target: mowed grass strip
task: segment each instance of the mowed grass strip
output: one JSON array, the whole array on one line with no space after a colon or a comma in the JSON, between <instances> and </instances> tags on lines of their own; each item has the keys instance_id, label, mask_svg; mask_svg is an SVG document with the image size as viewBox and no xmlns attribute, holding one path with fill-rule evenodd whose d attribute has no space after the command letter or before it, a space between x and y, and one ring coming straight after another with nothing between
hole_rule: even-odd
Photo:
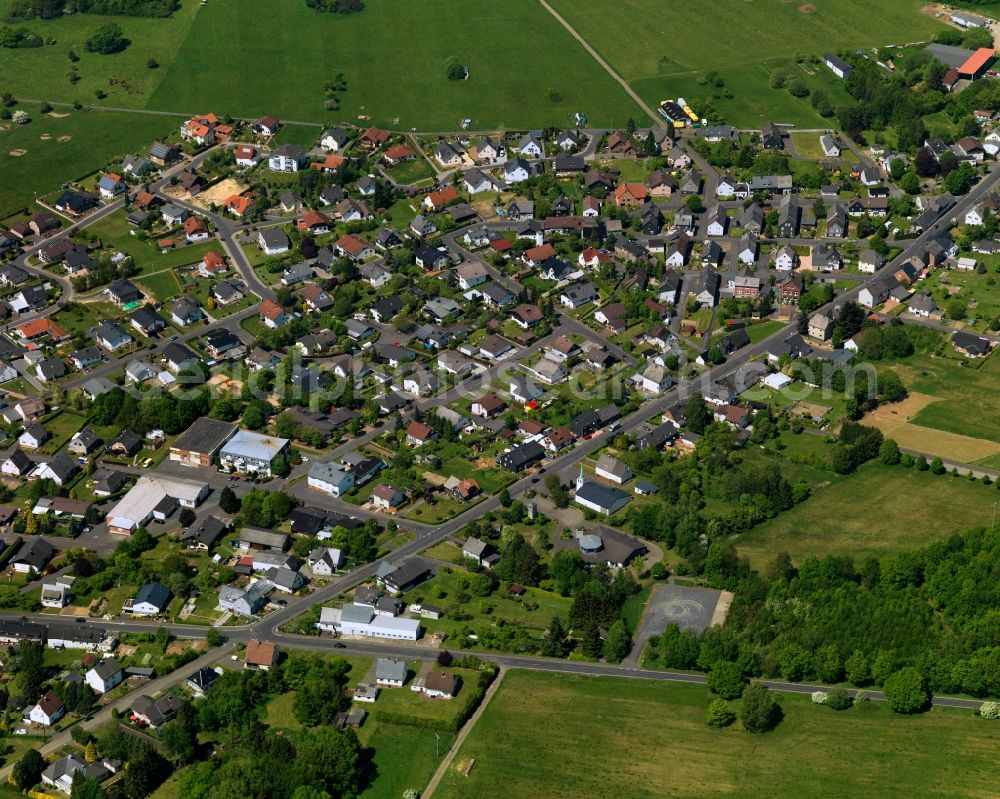
<instances>
[{"instance_id":1,"label":"mowed grass strip","mask_svg":"<svg viewBox=\"0 0 1000 799\"><path fill-rule=\"evenodd\" d=\"M974 717L969 711L936 709L915 718L895 716L882 704L838 713L812 703L807 696L780 695L785 718L775 731L763 736L746 734L737 725L725 730L711 730L705 723L705 710L711 698L703 686L511 671L465 742L435 795L436 799L505 799L509 797L659 799L664 796L697 798L726 796L813 799L854 796L986 797L995 796L992 762L1000 736L1000 727ZM475 762L466 778L461 772L473 758Z\"/></svg>"},{"instance_id":2,"label":"mowed grass strip","mask_svg":"<svg viewBox=\"0 0 1000 799\"><path fill-rule=\"evenodd\" d=\"M233 0L215 0L199 10L198 16L147 107L172 110L195 108L243 116L273 113L292 121L367 121L400 129L455 130L464 118L472 118L474 128L568 126L575 111L584 111L593 125L623 125L630 115L640 120L640 111L622 90L566 31L534 0L513 0L498 11L467 0L427 0L417 4L396 0L368 0L363 12L347 16L314 12L301 0L258 0L249 14L246 6ZM324 85L343 71L347 84L339 112L325 111ZM448 81L444 63L453 55L470 68L469 81ZM278 20L282 23L262 30L262 20Z\"/></svg>"},{"instance_id":3,"label":"mowed grass strip","mask_svg":"<svg viewBox=\"0 0 1000 799\"><path fill-rule=\"evenodd\" d=\"M975 526L990 525L995 491L981 482L902 467L869 463L848 478L840 478L831 473L831 484L815 488L807 500L736 539L737 550L757 567L762 567L780 552L787 552L798 564L807 556L849 555L857 561L868 556L879 557L923 546Z\"/></svg>"},{"instance_id":4,"label":"mowed grass strip","mask_svg":"<svg viewBox=\"0 0 1000 799\"><path fill-rule=\"evenodd\" d=\"M106 111L71 111L57 108L57 113L67 115L57 117L41 115L37 105L25 104L21 107L28 112L33 121L26 125L0 124L0 218L32 204L34 199L57 189L64 183L74 180L102 167L109 160L133 152L145 152L152 141L163 136L173 128L173 123L165 117ZM0 75L6 54L14 51L0 47ZM15 156L9 153L21 151L25 153Z\"/></svg>"}]
</instances>

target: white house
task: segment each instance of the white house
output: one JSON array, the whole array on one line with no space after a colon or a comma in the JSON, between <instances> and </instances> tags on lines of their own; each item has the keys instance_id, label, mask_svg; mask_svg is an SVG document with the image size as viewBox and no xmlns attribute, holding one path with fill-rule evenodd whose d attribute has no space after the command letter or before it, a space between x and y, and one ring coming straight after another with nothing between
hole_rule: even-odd
<instances>
[{"instance_id":1,"label":"white house","mask_svg":"<svg viewBox=\"0 0 1000 799\"><path fill-rule=\"evenodd\" d=\"M61 699L54 694L52 690L48 690L28 712L28 717L32 723L44 726L51 726L65 715L66 709Z\"/></svg>"},{"instance_id":2,"label":"white house","mask_svg":"<svg viewBox=\"0 0 1000 799\"><path fill-rule=\"evenodd\" d=\"M784 245L778 249L775 261L775 268L779 271L789 271L795 268L797 261L797 255L794 249L789 245Z\"/></svg>"},{"instance_id":3,"label":"white house","mask_svg":"<svg viewBox=\"0 0 1000 799\"><path fill-rule=\"evenodd\" d=\"M355 486L354 472L346 468L343 464L330 462L326 463L315 461L311 464L308 474L307 481L308 487L337 497L341 496Z\"/></svg>"},{"instance_id":4,"label":"white house","mask_svg":"<svg viewBox=\"0 0 1000 799\"><path fill-rule=\"evenodd\" d=\"M123 669L114 658L108 658L86 672L84 680L96 693L103 694L111 690L122 682L124 677Z\"/></svg>"},{"instance_id":5,"label":"white house","mask_svg":"<svg viewBox=\"0 0 1000 799\"><path fill-rule=\"evenodd\" d=\"M632 478L632 474L629 466L621 461L607 454L600 456L595 468L595 473L597 476L618 484L623 484Z\"/></svg>"},{"instance_id":6,"label":"white house","mask_svg":"<svg viewBox=\"0 0 1000 799\"><path fill-rule=\"evenodd\" d=\"M666 368L656 363L648 363L641 372L634 375L633 380L640 389L644 392L655 396L660 394L672 385L672 378Z\"/></svg>"},{"instance_id":7,"label":"white house","mask_svg":"<svg viewBox=\"0 0 1000 799\"><path fill-rule=\"evenodd\" d=\"M820 137L820 145L826 157L831 158L839 158L841 154L841 149L832 136L827 134Z\"/></svg>"}]
</instances>

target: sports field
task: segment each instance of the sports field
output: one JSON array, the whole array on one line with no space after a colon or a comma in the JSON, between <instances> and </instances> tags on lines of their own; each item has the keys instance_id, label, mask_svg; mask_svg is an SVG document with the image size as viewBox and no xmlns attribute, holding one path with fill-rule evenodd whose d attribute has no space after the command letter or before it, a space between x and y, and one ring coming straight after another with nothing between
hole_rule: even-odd
<instances>
[{"instance_id":1,"label":"sports field","mask_svg":"<svg viewBox=\"0 0 1000 799\"><path fill-rule=\"evenodd\" d=\"M59 188L63 184L99 168L112 157L147 148L150 141L164 135L174 124L163 117L110 112L75 112L58 109L67 116L51 117L38 114L38 106L26 105L25 109L34 118L30 124L19 126L0 122L0 219L30 204L35 196L41 196ZM7 50L0 49L0 64L5 61Z\"/></svg>"},{"instance_id":2,"label":"sports field","mask_svg":"<svg viewBox=\"0 0 1000 799\"><path fill-rule=\"evenodd\" d=\"M824 52L927 40L944 25L921 11L920 0L887 0L874 7L864 0L829 0L823 3L805 3L798 0L702 0L694 4L671 0L626 0L611 5L590 0L551 0L553 6L650 105L681 94L697 109L711 91L697 80L709 70L717 71L730 95L713 102L731 124L751 126L771 120L815 127L831 125L816 114L807 100L797 100L785 90L770 89L767 79L774 66L782 65L812 88L822 87L841 93L840 81L824 67L803 69L789 62L800 56L822 56Z\"/></svg>"},{"instance_id":3,"label":"sports field","mask_svg":"<svg viewBox=\"0 0 1000 799\"><path fill-rule=\"evenodd\" d=\"M287 119L318 122L355 121L362 115L381 125L428 130L457 129L463 118L472 118L474 127L568 125L574 111L585 111L594 125L620 125L640 112L626 94L535 0L513 0L498 11L467 0L429 0L416 4L395 0L369 0L362 12L347 16L314 12L301 0L259 0L250 6L233 0L213 0L204 6L185 0L180 11L168 20L115 18L133 44L119 55L103 56L83 53L82 42L104 19L91 15L66 16L54 21L33 20L27 27L57 40L57 45L30 50L0 50L0 74L5 74L5 87L17 95L50 100L92 100L95 88L108 92L107 105L185 112L211 111L248 117L271 112ZM348 85L337 113L324 110L324 85L342 71ZM470 68L468 81L448 81L444 62L453 55ZM66 77L69 49L80 55L78 84L71 86ZM152 71L145 64L151 55L162 65ZM0 0L0 16L11 1Z\"/></svg>"},{"instance_id":4,"label":"sports field","mask_svg":"<svg viewBox=\"0 0 1000 799\"><path fill-rule=\"evenodd\" d=\"M775 730L763 736L744 733L737 724L727 730L710 730L704 719L710 696L703 686L511 671L453 761L434 799L499 799L509 797L656 799L663 797L810 797L814 799L871 796L933 799L995 796L993 758L1000 739L1000 726L974 717L971 712L936 709L917 717L894 716L887 708L874 702L867 708L838 712L812 704L808 696L780 695L785 718ZM461 772L475 759L467 777Z\"/></svg>"}]
</instances>

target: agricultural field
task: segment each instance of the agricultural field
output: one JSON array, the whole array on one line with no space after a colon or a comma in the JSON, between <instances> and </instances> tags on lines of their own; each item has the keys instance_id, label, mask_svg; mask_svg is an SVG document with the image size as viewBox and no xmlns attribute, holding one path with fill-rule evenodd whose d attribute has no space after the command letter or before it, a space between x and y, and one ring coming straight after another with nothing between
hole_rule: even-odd
<instances>
[{"instance_id":1,"label":"agricultural field","mask_svg":"<svg viewBox=\"0 0 1000 799\"><path fill-rule=\"evenodd\" d=\"M824 484L809 480L813 485L812 495L800 504L735 539L738 551L760 569L781 552L787 552L798 564L807 556L848 555L858 561L866 557L881 557L905 550L911 550L976 526L989 525L996 493L994 487L960 478L869 462L848 478L812 469L815 477L828 476ZM798 479L794 469L786 475L791 479Z\"/></svg>"},{"instance_id":2,"label":"agricultural field","mask_svg":"<svg viewBox=\"0 0 1000 799\"><path fill-rule=\"evenodd\" d=\"M44 195L103 166L108 161L131 152L146 149L151 141L161 137L173 128L173 122L162 117L107 111L93 112L58 109L55 115L38 115L38 106L23 105L34 121L23 126L0 123L0 203L0 219L32 203L33 197ZM48 52L48 48L16 51L0 48L0 75L5 71L7 62L23 53ZM35 92L26 90L26 96L35 96ZM5 87L11 85L5 75Z\"/></svg>"},{"instance_id":3,"label":"agricultural field","mask_svg":"<svg viewBox=\"0 0 1000 799\"><path fill-rule=\"evenodd\" d=\"M938 708L918 717L895 716L879 702L839 713L812 703L807 695L780 695L784 718L774 732L750 736L738 727L715 731L705 724L705 711L711 696L703 686L513 671L509 673L453 761L434 797L446 799L540 796L550 797L613 796L642 799L657 797L756 796L774 797L919 796L929 799L994 794L992 758L1000 738L1000 729L965 712ZM600 741L600 764L595 764L594 745Z\"/></svg>"},{"instance_id":4,"label":"agricultural field","mask_svg":"<svg viewBox=\"0 0 1000 799\"><path fill-rule=\"evenodd\" d=\"M703 83L705 72L716 71L728 95L712 102L730 124L754 127L767 120L819 127L828 126L806 100L795 99L784 89L770 89L768 79L772 70L779 66L802 78L808 87L839 91L836 78L823 65L793 71L795 57L821 56L826 52L930 39L944 25L921 11L918 0L892 0L879 4L879 15L870 14L871 5L860 0L838 0L824 4L756 0L736 4L725 0L707 0L696 5L640 0L609 6L586 0L552 0L551 4L651 106L682 94L698 113L700 104L713 90Z\"/></svg>"},{"instance_id":5,"label":"agricultural field","mask_svg":"<svg viewBox=\"0 0 1000 799\"><path fill-rule=\"evenodd\" d=\"M898 433L891 434L903 445L962 462L970 462L1000 452L1000 417L996 412L995 398L1000 387L1000 363L995 356L963 366L949 344L945 343L941 354L919 354L907 359L895 367L910 393L920 404L909 409L904 420L906 424ZM927 441L925 446L916 446L920 441Z\"/></svg>"}]
</instances>

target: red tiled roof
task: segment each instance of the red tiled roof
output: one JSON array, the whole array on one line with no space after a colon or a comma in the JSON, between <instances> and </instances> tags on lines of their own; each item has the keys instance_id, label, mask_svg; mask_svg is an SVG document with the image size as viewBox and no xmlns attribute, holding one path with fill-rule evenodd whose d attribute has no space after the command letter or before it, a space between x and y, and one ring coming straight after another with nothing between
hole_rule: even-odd
<instances>
[{"instance_id":1,"label":"red tiled roof","mask_svg":"<svg viewBox=\"0 0 1000 799\"><path fill-rule=\"evenodd\" d=\"M270 300L264 300L259 307L259 311L260 315L273 321L280 317L284 313L284 309L281 306Z\"/></svg>"}]
</instances>

